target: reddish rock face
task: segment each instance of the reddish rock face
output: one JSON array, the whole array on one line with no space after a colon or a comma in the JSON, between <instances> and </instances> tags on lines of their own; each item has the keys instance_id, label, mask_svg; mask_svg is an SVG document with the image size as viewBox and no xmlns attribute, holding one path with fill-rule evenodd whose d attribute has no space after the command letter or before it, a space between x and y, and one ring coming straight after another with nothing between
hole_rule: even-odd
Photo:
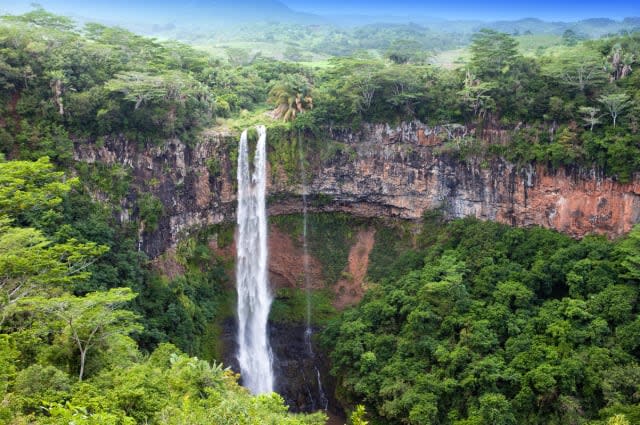
<instances>
[{"instance_id":1,"label":"reddish rock face","mask_svg":"<svg viewBox=\"0 0 640 425\"><path fill-rule=\"evenodd\" d=\"M338 309L343 309L349 306L357 304L362 298L366 289L365 279L369 262L369 256L374 245L375 229L361 229L355 237L355 242L350 248L347 266L338 282L326 282L323 276L322 264L310 254L308 258L309 272L309 280L312 289L320 289L330 286L335 294L333 305ZM271 287L275 290L282 288L304 288L304 252L302 246L302 241L295 241L287 234L280 230L277 226L271 225L269 229L268 243L269 247L269 277Z\"/></svg>"},{"instance_id":2,"label":"reddish rock face","mask_svg":"<svg viewBox=\"0 0 640 425\"><path fill-rule=\"evenodd\" d=\"M360 230L356 237L355 243L351 248L349 253L347 269L343 274L343 277L332 287L335 294L333 305L340 310L358 303L364 295L366 288L366 284L365 279L367 272L369 261L369 256L374 246L375 240L375 230L370 229Z\"/></svg>"},{"instance_id":3,"label":"reddish rock face","mask_svg":"<svg viewBox=\"0 0 640 425\"><path fill-rule=\"evenodd\" d=\"M395 127L384 125L367 125L357 132L332 132L329 137L341 146L331 158L315 162L308 168L309 196L320 201L312 203L311 211L338 211L369 217L385 216L417 220L429 209L439 208L449 219L470 216L520 226L540 225L580 237L590 233L599 233L614 237L627 233L640 219L640 179L637 175L631 184L620 184L591 170L550 170L541 166L517 166L500 159L468 158L461 160L447 153L442 141L470 134L471 130L461 127L430 127L414 122ZM180 238L205 225L235 220L235 167L229 153L236 140L231 134L208 133L193 148L176 139L142 149L122 138L105 141L104 146L77 143L75 159L91 162L117 163L131 170L135 186L141 192L150 191L164 204L164 213L155 232L142 235L141 246L149 256L156 257L175 245ZM270 170L271 180L268 190L270 215L300 213L302 188L296 179L290 179L276 163ZM289 286L298 279L287 267L302 260L299 252L289 258L280 258L283 268L273 271L273 278ZM136 214L133 195L121 201L121 220L127 220ZM487 143L504 143L510 135L504 131L487 132ZM272 256L285 240L276 238Z\"/></svg>"},{"instance_id":4,"label":"reddish rock face","mask_svg":"<svg viewBox=\"0 0 640 425\"><path fill-rule=\"evenodd\" d=\"M527 182L521 178L519 183L522 189L514 193L514 210L512 214L515 222L509 220L507 215L498 216L498 220L517 225L526 225L537 224L580 237L590 233L603 233L614 237L630 231L634 224L638 222L640 211L640 185L637 181L631 184L618 184L609 179L596 178L592 179L580 178L567 174L564 169L553 175L543 168L538 166L536 182L527 187Z\"/></svg>"},{"instance_id":5,"label":"reddish rock face","mask_svg":"<svg viewBox=\"0 0 640 425\"><path fill-rule=\"evenodd\" d=\"M540 225L578 237L591 233L598 233L616 237L628 232L640 219L640 180L636 177L631 184L622 184L589 170L551 170L542 166L518 166L499 159L468 158L463 161L441 152L426 142L442 134L441 130L427 128L417 123L410 123L396 128L380 125L365 126L361 132L353 134L339 134L335 136L356 153L339 156L319 167L311 184L311 192L331 196L337 201L324 206L322 210L337 210L365 216L392 216L409 219L418 219L429 209L439 208L450 218L473 216L480 219L493 220L516 226ZM294 205L280 204L272 207L274 213L282 213L295 209ZM489 138L503 140L507 135L495 132Z\"/></svg>"},{"instance_id":6,"label":"reddish rock face","mask_svg":"<svg viewBox=\"0 0 640 425\"><path fill-rule=\"evenodd\" d=\"M289 235L283 232L275 226L271 225L269 229L268 241L269 251L269 277L271 285L274 289L283 288L304 288L305 283L304 278L304 251L302 247L302 242L295 244ZM309 277L309 281L313 289L319 289L324 287L324 282L322 274L322 266L317 259L308 254Z\"/></svg>"}]
</instances>

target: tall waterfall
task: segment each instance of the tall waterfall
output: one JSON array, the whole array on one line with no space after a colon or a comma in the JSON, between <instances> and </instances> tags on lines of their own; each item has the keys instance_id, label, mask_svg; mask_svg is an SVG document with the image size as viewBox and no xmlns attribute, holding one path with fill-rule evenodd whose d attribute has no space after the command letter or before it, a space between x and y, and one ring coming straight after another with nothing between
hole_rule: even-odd
<instances>
[{"instance_id":1,"label":"tall waterfall","mask_svg":"<svg viewBox=\"0 0 640 425\"><path fill-rule=\"evenodd\" d=\"M247 135L246 129L241 136L238 159L237 259L236 273L238 300L238 359L243 385L255 394L265 393L273 391L273 380L272 355L267 333L267 322L270 308L273 298L268 286L267 263L267 226L265 192L266 188L266 127L257 126L259 137L256 148L252 174L249 162Z\"/></svg>"},{"instance_id":2,"label":"tall waterfall","mask_svg":"<svg viewBox=\"0 0 640 425\"><path fill-rule=\"evenodd\" d=\"M312 291L310 277L310 271L308 241L308 188L306 180L306 176L305 157L302 143L298 135L299 158L302 189L303 211L303 273L306 298L306 314L305 318L306 322L304 338L307 355L314 361L315 377L319 396L319 400L315 400L311 394L309 394L311 401L311 410L314 411L319 408L326 411L328 407L328 400L325 394L322 384L321 375L316 362L316 355L313 349L312 342L313 329L312 326Z\"/></svg>"}]
</instances>

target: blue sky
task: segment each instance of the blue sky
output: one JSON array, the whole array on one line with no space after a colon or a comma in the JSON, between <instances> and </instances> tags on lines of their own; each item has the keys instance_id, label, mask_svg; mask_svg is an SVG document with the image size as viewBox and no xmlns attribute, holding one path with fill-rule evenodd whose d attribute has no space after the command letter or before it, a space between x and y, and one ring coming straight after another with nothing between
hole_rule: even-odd
<instances>
[{"instance_id":1,"label":"blue sky","mask_svg":"<svg viewBox=\"0 0 640 425\"><path fill-rule=\"evenodd\" d=\"M293 9L315 13L328 14L346 13L384 15L392 14L398 16L414 15L429 16L448 19L480 19L484 20L507 19L516 19L526 17L534 17L546 20L556 20L573 21L586 18L601 17L607 17L615 19L631 16L640 16L640 1L636 0L608 1L602 0L598 1L590 0L533 0L525 2L498 0L485 1L457 0L422 1L416 0L319 0L315 1L303 0L281 0Z\"/></svg>"},{"instance_id":2,"label":"blue sky","mask_svg":"<svg viewBox=\"0 0 640 425\"><path fill-rule=\"evenodd\" d=\"M617 19L633 16L640 17L640 0L532 0L524 2L501 0L441 0L437 1L421 0L278 0L295 10L326 15L343 15L347 14L375 16L415 17L417 22L426 17L454 20L482 20L486 21L509 20L531 17L539 18L548 21L574 21L587 18L602 17ZM178 13L193 4L233 7L239 4L250 7L258 3L274 6L274 0L182 0L178 2L171 0L35 0L51 10L61 13L71 13L75 12L89 16L99 15L104 17L125 9L130 10L129 17L142 20L146 15L153 15L162 9L170 14ZM29 5L33 0L0 0L0 12L23 12L30 9Z\"/></svg>"}]
</instances>

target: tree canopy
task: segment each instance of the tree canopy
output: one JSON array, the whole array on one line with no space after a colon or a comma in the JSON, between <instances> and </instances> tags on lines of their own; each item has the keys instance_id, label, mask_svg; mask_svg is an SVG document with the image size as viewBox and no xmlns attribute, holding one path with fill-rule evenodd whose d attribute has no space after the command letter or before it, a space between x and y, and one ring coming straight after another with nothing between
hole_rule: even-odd
<instances>
[{"instance_id":1,"label":"tree canopy","mask_svg":"<svg viewBox=\"0 0 640 425\"><path fill-rule=\"evenodd\" d=\"M322 335L331 352L335 375L341 378L339 392L347 400L364 401L376 421L413 424L529 424L604 423L621 420L632 422L640 419L638 399L639 338L630 336L638 329L637 228L624 240L614 244L600 237L588 237L580 242L544 229L514 229L501 225L467 219L441 225L434 236L431 224L426 227L430 241L419 251L424 260L415 262L415 252L407 252L388 267L386 276L373 284L362 303L333 321Z\"/></svg>"}]
</instances>

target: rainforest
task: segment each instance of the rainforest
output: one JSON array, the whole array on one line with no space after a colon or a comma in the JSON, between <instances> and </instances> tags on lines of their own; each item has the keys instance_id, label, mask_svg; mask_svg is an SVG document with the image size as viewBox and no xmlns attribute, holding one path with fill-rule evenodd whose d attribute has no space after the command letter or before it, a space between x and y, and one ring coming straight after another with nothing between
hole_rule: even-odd
<instances>
[{"instance_id":1,"label":"rainforest","mask_svg":"<svg viewBox=\"0 0 640 425\"><path fill-rule=\"evenodd\" d=\"M193 2L176 11L162 2L152 11L133 1L130 13L117 0L112 6L51 3L0 8L0 424L101 425L167 424L416 425L640 425L640 160L640 16L632 7L612 17L585 4L579 18L507 16L432 15L422 9L390 15L386 5L366 11L361 4L306 5L273 1Z\"/></svg>"}]
</instances>

